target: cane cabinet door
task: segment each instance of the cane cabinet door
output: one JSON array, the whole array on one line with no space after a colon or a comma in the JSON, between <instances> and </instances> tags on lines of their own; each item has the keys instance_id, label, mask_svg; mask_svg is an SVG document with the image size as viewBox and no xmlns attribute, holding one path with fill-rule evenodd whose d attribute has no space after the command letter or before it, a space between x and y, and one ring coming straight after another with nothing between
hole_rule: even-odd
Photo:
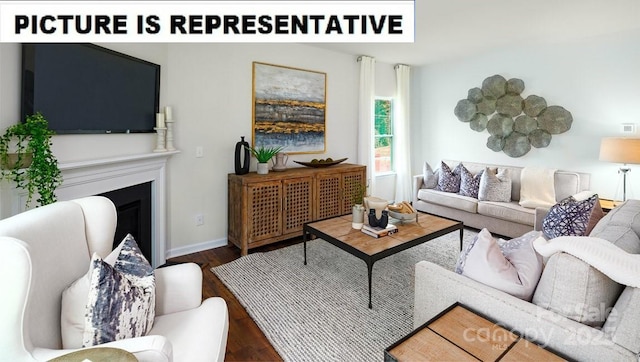
<instances>
[{"instance_id":1,"label":"cane cabinet door","mask_svg":"<svg viewBox=\"0 0 640 362\"><path fill-rule=\"evenodd\" d=\"M304 223L312 221L312 214L313 206L312 201L313 189L313 177L303 177L305 178L287 179L283 180L284 208L284 220L282 233L285 234L302 231Z\"/></svg>"},{"instance_id":2,"label":"cane cabinet door","mask_svg":"<svg viewBox=\"0 0 640 362\"><path fill-rule=\"evenodd\" d=\"M249 238L248 242L250 243L281 235L282 227L282 204L283 194L281 181L276 180L259 183L250 184L247 186L248 190L248 204Z\"/></svg>"}]
</instances>

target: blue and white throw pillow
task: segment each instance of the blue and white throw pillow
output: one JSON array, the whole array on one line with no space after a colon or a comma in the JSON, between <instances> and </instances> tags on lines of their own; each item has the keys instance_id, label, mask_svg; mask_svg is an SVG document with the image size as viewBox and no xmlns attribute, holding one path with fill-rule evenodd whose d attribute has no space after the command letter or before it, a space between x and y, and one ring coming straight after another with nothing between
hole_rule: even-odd
<instances>
[{"instance_id":1,"label":"blue and white throw pillow","mask_svg":"<svg viewBox=\"0 0 640 362\"><path fill-rule=\"evenodd\" d=\"M594 208L599 201L597 193L592 196L582 201L576 200L572 195L560 201L550 209L548 213L543 220L542 226L542 230L546 238L550 239L561 236L586 236L589 229L589 224Z\"/></svg>"},{"instance_id":2,"label":"blue and white throw pillow","mask_svg":"<svg viewBox=\"0 0 640 362\"><path fill-rule=\"evenodd\" d=\"M460 188L461 176L460 176L462 164L458 164L453 171L450 168L446 163L441 161L440 169L439 173L437 190L445 192L454 193L458 193Z\"/></svg>"},{"instance_id":3,"label":"blue and white throw pillow","mask_svg":"<svg viewBox=\"0 0 640 362\"><path fill-rule=\"evenodd\" d=\"M155 315L155 279L152 267L145 258L131 235L127 235L123 241L121 250L113 266L102 260L97 254L93 255L90 269L90 288L86 308L83 347L91 346L122 339L138 337L146 335L152 327Z\"/></svg>"},{"instance_id":4,"label":"blue and white throw pillow","mask_svg":"<svg viewBox=\"0 0 640 362\"><path fill-rule=\"evenodd\" d=\"M484 170L481 170L478 174L474 175L463 165L461 167L461 180L459 194L465 196L471 197L477 199L480 185L480 181Z\"/></svg>"}]
</instances>

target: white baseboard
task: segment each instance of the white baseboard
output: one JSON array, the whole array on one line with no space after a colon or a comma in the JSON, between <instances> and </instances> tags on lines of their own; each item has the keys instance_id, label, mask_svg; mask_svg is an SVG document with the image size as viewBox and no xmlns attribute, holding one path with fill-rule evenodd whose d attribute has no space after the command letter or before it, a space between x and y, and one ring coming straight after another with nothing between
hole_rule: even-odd
<instances>
[{"instance_id":1,"label":"white baseboard","mask_svg":"<svg viewBox=\"0 0 640 362\"><path fill-rule=\"evenodd\" d=\"M227 246L228 242L226 238L220 238L222 239L213 240L191 245L174 248L171 249L166 252L166 259L185 255L202 251L223 246Z\"/></svg>"}]
</instances>

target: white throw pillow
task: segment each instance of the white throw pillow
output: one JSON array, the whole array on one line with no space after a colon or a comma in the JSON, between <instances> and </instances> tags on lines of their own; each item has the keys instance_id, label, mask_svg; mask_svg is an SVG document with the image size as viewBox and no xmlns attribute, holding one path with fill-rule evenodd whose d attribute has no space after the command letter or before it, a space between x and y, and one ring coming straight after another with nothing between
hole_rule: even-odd
<instances>
[{"instance_id":1,"label":"white throw pillow","mask_svg":"<svg viewBox=\"0 0 640 362\"><path fill-rule=\"evenodd\" d=\"M520 198L519 203L522 207L529 208L544 207L549 208L556 203L555 186L555 169L551 169L532 167L527 166L522 169L521 176Z\"/></svg>"},{"instance_id":2,"label":"white throw pillow","mask_svg":"<svg viewBox=\"0 0 640 362\"><path fill-rule=\"evenodd\" d=\"M434 189L437 187L438 183L438 176L436 172L434 172L434 171L428 162L425 162L423 166L423 184L425 188L430 189Z\"/></svg>"},{"instance_id":3,"label":"white throw pillow","mask_svg":"<svg viewBox=\"0 0 640 362\"><path fill-rule=\"evenodd\" d=\"M482 229L476 237L460 255L455 271L479 282L524 300L530 301L533 295L543 269L543 260L533 247L533 241L542 234L537 231L529 232L520 237L509 240L497 240L493 238L487 229Z\"/></svg>"}]
</instances>

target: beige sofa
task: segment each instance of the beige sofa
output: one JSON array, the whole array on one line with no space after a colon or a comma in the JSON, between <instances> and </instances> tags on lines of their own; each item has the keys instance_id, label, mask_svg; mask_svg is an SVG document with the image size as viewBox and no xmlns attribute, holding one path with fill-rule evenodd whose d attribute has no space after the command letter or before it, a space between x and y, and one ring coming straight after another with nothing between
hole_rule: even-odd
<instances>
[{"instance_id":1,"label":"beige sofa","mask_svg":"<svg viewBox=\"0 0 640 362\"><path fill-rule=\"evenodd\" d=\"M480 163L462 161L463 165L474 175L487 167L502 169L507 168L512 181L511 202L496 202L482 201L469 197L426 188L423 181L423 175L413 175L413 205L417 210L461 221L467 226L480 229L486 228L492 233L510 237L518 237L540 225L548 210L544 208L526 208L519 205L520 195L520 175L523 167L508 166ZM555 193L557 201L590 188L590 174L580 172L560 171L555 172ZM443 161L453 169L461 161L445 160ZM431 165L435 168L440 165Z\"/></svg>"},{"instance_id":2,"label":"beige sofa","mask_svg":"<svg viewBox=\"0 0 640 362\"><path fill-rule=\"evenodd\" d=\"M532 302L522 300L430 262L422 261L416 264L415 277L414 327L418 327L452 304L459 302L497 322L501 325L571 359L581 361L637 361L640 354L640 288L618 284L579 259L565 253L558 253L551 256L539 282ZM607 240L628 253L636 254L640 252L640 200L631 200L615 208L599 221L590 235ZM603 326L591 326L567 317L567 312L574 315L577 311L597 315L608 311ZM535 300L540 291L542 300L547 295L552 294L556 304L561 305L565 313L559 312ZM599 298L595 306L586 301ZM548 293L549 289L556 293Z\"/></svg>"}]
</instances>

